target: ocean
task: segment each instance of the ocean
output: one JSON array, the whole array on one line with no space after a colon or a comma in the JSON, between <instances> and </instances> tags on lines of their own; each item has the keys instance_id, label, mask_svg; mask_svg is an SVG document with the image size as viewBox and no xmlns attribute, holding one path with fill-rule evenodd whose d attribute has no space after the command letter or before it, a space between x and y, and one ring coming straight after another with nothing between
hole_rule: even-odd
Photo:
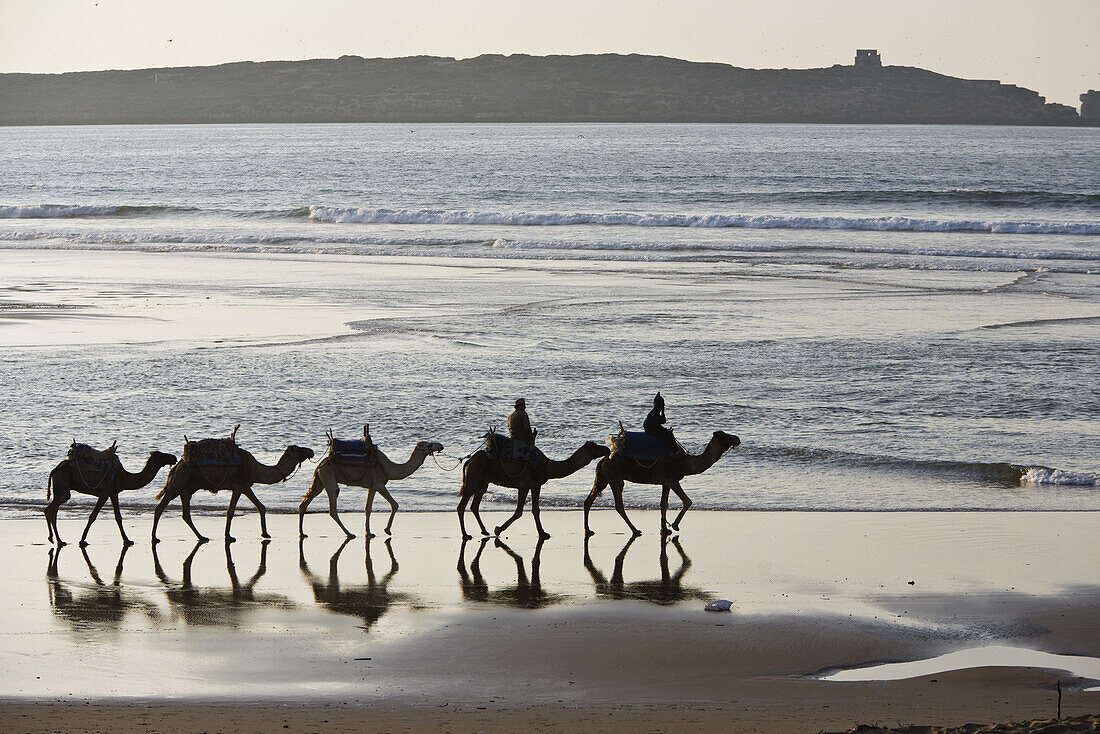
<instances>
[{"instance_id":1,"label":"ocean","mask_svg":"<svg viewBox=\"0 0 1100 734\"><path fill-rule=\"evenodd\" d=\"M715 429L737 434L743 442L709 470L682 483L698 508L722 510L1098 510L1100 503L1100 137L1091 129L952 126L702 125L571 125L265 125L0 128L0 381L4 394L0 517L30 517L45 504L46 477L74 440L105 446L117 439L124 464L135 471L154 448L179 454L185 440L237 432L242 445L270 463L291 442L324 452L326 430L351 439L369 422L374 439L391 458L405 459L417 439L441 441L447 454L391 488L405 511L454 509L460 476L456 466L492 427L503 429L514 398L525 397L543 450L554 459L625 427L639 430L654 393L664 393L670 425L688 450L700 451ZM592 466L544 488L543 507L579 508L592 482ZM256 490L270 509L294 512L314 466L308 462L289 482ZM124 512L149 513L164 473L148 488L123 495ZM659 488L629 485L627 507L657 507ZM363 491L343 490L341 509L362 511ZM203 511L224 512L225 494L195 498ZM500 509L514 502L512 490L495 490L485 501ZM87 497L67 505L85 514Z\"/></svg>"}]
</instances>

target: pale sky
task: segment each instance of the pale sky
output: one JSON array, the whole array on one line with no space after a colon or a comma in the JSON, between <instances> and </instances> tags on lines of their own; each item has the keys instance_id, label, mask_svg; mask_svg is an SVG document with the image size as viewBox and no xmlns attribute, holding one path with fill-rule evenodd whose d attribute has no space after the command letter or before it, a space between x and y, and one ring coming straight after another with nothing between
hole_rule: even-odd
<instances>
[{"instance_id":1,"label":"pale sky","mask_svg":"<svg viewBox=\"0 0 1100 734\"><path fill-rule=\"evenodd\" d=\"M352 54L368 57L396 57L423 54L464 58L486 53L570 54L611 52L653 54L753 68L807 68L852 63L855 48L878 48L885 64L915 66L963 78L996 79L1035 90L1050 100L1078 107L1081 92L1100 88L1100 0L703 0L239 0L0 0L0 72L51 72L216 64L230 61L323 58Z\"/></svg>"}]
</instances>

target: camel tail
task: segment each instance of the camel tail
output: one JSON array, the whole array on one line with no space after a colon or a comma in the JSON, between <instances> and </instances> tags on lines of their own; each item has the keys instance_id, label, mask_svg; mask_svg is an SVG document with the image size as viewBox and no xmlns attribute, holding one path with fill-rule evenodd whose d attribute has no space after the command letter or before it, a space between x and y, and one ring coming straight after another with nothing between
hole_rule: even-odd
<instances>
[{"instance_id":1,"label":"camel tail","mask_svg":"<svg viewBox=\"0 0 1100 734\"><path fill-rule=\"evenodd\" d=\"M463 464L462 471L462 483L458 495L461 497L470 496L471 491L468 487L467 476L468 468L470 461L469 459Z\"/></svg>"},{"instance_id":2,"label":"camel tail","mask_svg":"<svg viewBox=\"0 0 1100 734\"><path fill-rule=\"evenodd\" d=\"M53 472L52 470L48 476L47 485L47 502L51 501L52 486Z\"/></svg>"},{"instance_id":3,"label":"camel tail","mask_svg":"<svg viewBox=\"0 0 1100 734\"><path fill-rule=\"evenodd\" d=\"M307 490L301 498L302 502L310 501L321 493L324 488L324 486L315 473L313 478Z\"/></svg>"},{"instance_id":4,"label":"camel tail","mask_svg":"<svg viewBox=\"0 0 1100 734\"><path fill-rule=\"evenodd\" d=\"M595 473L595 477L591 497L593 501L600 496L608 484L606 479L603 474L603 462L597 462Z\"/></svg>"}]
</instances>

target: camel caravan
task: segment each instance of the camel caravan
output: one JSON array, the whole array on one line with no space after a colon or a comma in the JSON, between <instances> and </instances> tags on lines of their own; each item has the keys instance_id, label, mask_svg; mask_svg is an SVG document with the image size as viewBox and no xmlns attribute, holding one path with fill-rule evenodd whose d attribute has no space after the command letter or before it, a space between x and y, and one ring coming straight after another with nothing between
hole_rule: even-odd
<instances>
[{"instance_id":1,"label":"camel caravan","mask_svg":"<svg viewBox=\"0 0 1100 734\"><path fill-rule=\"evenodd\" d=\"M621 430L607 438L607 446L587 441L564 459L549 459L535 444L538 430L532 430L524 399L517 400L508 421L509 437L491 430L483 436L484 446L461 460L462 476L457 512L462 539L469 540L464 513L469 506L483 536L490 535L478 511L490 484L518 491L515 512L492 531L497 537L521 516L528 497L540 541L550 537L543 528L540 515L540 493L546 482L573 475L596 460L594 483L583 504L585 537L595 534L588 523L591 506L610 485L616 510L635 537L642 534L625 513L623 494L625 482L661 486L661 534L675 533L692 502L681 486L683 478L704 472L741 441L737 436L717 430L701 454L693 455L682 448L665 425L663 397L658 393L641 433ZM237 426L227 438L186 439L181 456L152 451L141 471L132 474L121 465L115 444L103 451L73 441L67 456L48 474L46 516L50 542L64 546L57 528L58 509L76 492L97 497L79 543L86 546L89 529L108 499L125 546L132 545L121 520L119 494L149 486L163 466L171 467L154 511L150 542L158 544L157 530L164 511L178 497L184 521L200 543L209 540L198 531L191 517L191 499L196 491L230 491L224 534L226 543L235 542L230 530L239 499L244 495L258 511L262 539L268 539L266 508L253 491L253 485L285 483L315 453L311 449L289 444L275 464L265 465L237 443ZM328 452L317 462L311 482L298 507L299 539L305 539L304 518L311 501L325 491L328 499L328 514L349 540L355 537L338 516L337 501L341 486L366 489L364 532L371 539L370 518L375 495L381 495L391 507L384 531L389 536L399 504L390 493L388 482L407 479L433 455L442 455L443 445L433 441L418 441L403 464L391 460L372 440L366 424L361 436L347 441L327 432ZM666 520L670 497L674 493L682 504L672 524Z\"/></svg>"}]
</instances>

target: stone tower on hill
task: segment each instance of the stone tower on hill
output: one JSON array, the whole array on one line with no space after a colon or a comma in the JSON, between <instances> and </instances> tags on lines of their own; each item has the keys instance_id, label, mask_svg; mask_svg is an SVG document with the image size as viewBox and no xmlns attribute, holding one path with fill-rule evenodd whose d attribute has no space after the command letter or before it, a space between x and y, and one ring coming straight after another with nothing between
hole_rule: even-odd
<instances>
[{"instance_id":1,"label":"stone tower on hill","mask_svg":"<svg viewBox=\"0 0 1100 734\"><path fill-rule=\"evenodd\" d=\"M858 68L880 68L882 65L880 54L874 49L857 49L854 64Z\"/></svg>"}]
</instances>

